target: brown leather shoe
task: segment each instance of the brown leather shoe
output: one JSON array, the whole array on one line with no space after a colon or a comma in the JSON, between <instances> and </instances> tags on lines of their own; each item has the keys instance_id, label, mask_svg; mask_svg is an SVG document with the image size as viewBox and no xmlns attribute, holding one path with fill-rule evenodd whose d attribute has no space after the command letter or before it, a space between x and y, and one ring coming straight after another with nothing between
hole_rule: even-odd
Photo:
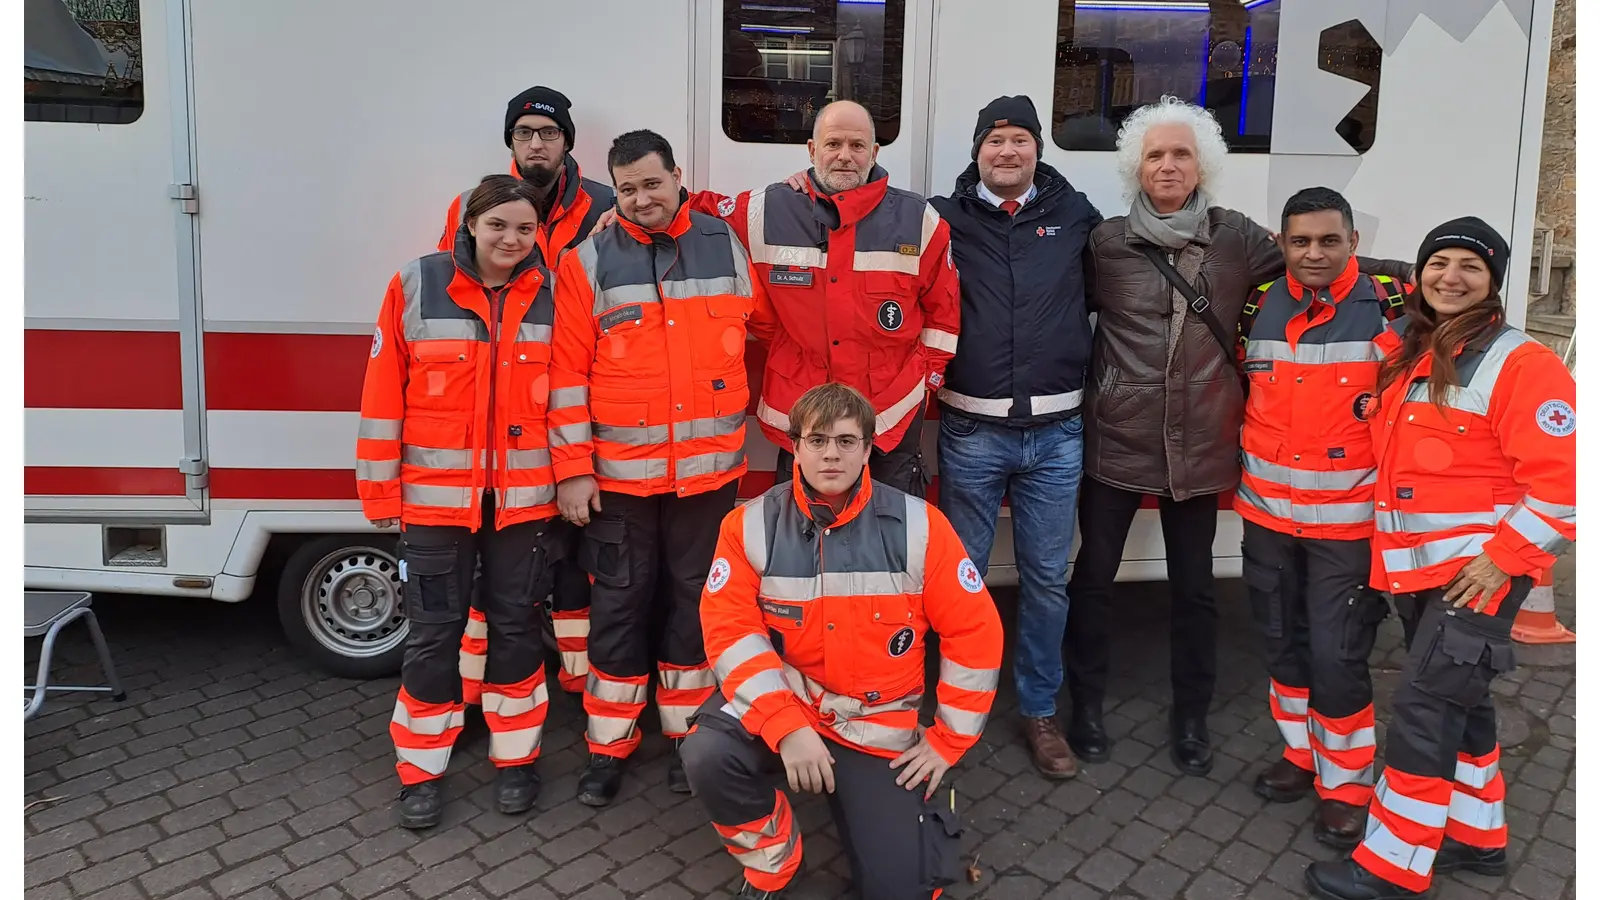
<instances>
[{"instance_id":1,"label":"brown leather shoe","mask_svg":"<svg viewBox=\"0 0 1600 900\"><path fill-rule=\"evenodd\" d=\"M1314 822L1313 832L1315 839L1324 844L1343 850L1353 849L1359 844L1364 832L1367 808L1333 800L1325 800L1319 803Z\"/></svg>"},{"instance_id":2,"label":"brown leather shoe","mask_svg":"<svg viewBox=\"0 0 1600 900\"><path fill-rule=\"evenodd\" d=\"M1078 765L1067 742L1059 729L1053 716L1038 718L1024 716L1022 720L1022 729L1030 749L1033 763L1043 776L1059 780L1072 778L1078 774Z\"/></svg>"},{"instance_id":3,"label":"brown leather shoe","mask_svg":"<svg viewBox=\"0 0 1600 900\"><path fill-rule=\"evenodd\" d=\"M1302 769L1286 759L1281 758L1258 775L1254 787L1255 792L1260 796L1272 802L1283 803L1291 803L1300 799L1314 787L1315 773Z\"/></svg>"}]
</instances>

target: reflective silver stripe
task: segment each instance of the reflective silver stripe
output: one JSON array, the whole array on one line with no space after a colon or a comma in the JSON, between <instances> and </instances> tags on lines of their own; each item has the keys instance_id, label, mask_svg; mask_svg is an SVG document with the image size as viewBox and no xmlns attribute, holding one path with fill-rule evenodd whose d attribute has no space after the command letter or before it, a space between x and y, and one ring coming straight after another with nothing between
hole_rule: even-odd
<instances>
[{"instance_id":1,"label":"reflective silver stripe","mask_svg":"<svg viewBox=\"0 0 1600 900\"><path fill-rule=\"evenodd\" d=\"M1531 544L1546 553L1557 554L1570 542L1538 515L1526 507L1519 504L1505 520L1507 524Z\"/></svg>"},{"instance_id":2,"label":"reflective silver stripe","mask_svg":"<svg viewBox=\"0 0 1600 900\"><path fill-rule=\"evenodd\" d=\"M969 737L980 737L985 726L988 717L986 713L977 713L943 704L938 704L937 713L938 720L942 722L954 732Z\"/></svg>"},{"instance_id":3,"label":"reflective silver stripe","mask_svg":"<svg viewBox=\"0 0 1600 900\"><path fill-rule=\"evenodd\" d=\"M759 420L782 432L787 433L791 424L788 415L769 406L764 398L758 402L757 416Z\"/></svg>"},{"instance_id":4,"label":"reflective silver stripe","mask_svg":"<svg viewBox=\"0 0 1600 900\"><path fill-rule=\"evenodd\" d=\"M1333 789L1353 784L1365 786L1370 786L1373 782L1375 767L1369 764L1359 769L1344 768L1321 754L1313 752L1313 764L1324 788Z\"/></svg>"},{"instance_id":5,"label":"reflective silver stripe","mask_svg":"<svg viewBox=\"0 0 1600 900\"><path fill-rule=\"evenodd\" d=\"M586 676L590 671L587 661L587 655L585 651L570 651L562 650L560 654L562 665L566 672L573 676Z\"/></svg>"},{"instance_id":6,"label":"reflective silver stripe","mask_svg":"<svg viewBox=\"0 0 1600 900\"><path fill-rule=\"evenodd\" d=\"M598 744L605 745L624 741L631 737L637 726L637 720L590 714L588 718L587 738Z\"/></svg>"},{"instance_id":7,"label":"reflective silver stripe","mask_svg":"<svg viewBox=\"0 0 1600 900\"><path fill-rule=\"evenodd\" d=\"M523 342L549 343L552 336L552 325L523 322L519 324L516 341Z\"/></svg>"},{"instance_id":8,"label":"reflective silver stripe","mask_svg":"<svg viewBox=\"0 0 1600 900\"><path fill-rule=\"evenodd\" d=\"M461 192L457 199L457 220L456 224L457 230L466 220L466 212L472 190Z\"/></svg>"},{"instance_id":9,"label":"reflective silver stripe","mask_svg":"<svg viewBox=\"0 0 1600 900\"><path fill-rule=\"evenodd\" d=\"M667 459L657 458L633 460L616 460L597 456L595 462L595 471L598 476L615 480L644 480L665 478L667 471Z\"/></svg>"},{"instance_id":10,"label":"reflective silver stripe","mask_svg":"<svg viewBox=\"0 0 1600 900\"><path fill-rule=\"evenodd\" d=\"M1276 687L1269 682L1269 695L1276 699L1281 710L1285 713L1302 717L1307 715L1309 707L1309 699L1285 696L1278 691Z\"/></svg>"},{"instance_id":11,"label":"reflective silver stripe","mask_svg":"<svg viewBox=\"0 0 1600 900\"><path fill-rule=\"evenodd\" d=\"M904 397L876 416L875 434L885 434L889 432L921 403L926 392L925 382L919 380Z\"/></svg>"},{"instance_id":12,"label":"reflective silver stripe","mask_svg":"<svg viewBox=\"0 0 1600 900\"><path fill-rule=\"evenodd\" d=\"M950 332L932 328L923 328L920 333L920 340L922 344L930 348L952 354L957 351L958 343L958 335Z\"/></svg>"},{"instance_id":13,"label":"reflective silver stripe","mask_svg":"<svg viewBox=\"0 0 1600 900\"><path fill-rule=\"evenodd\" d=\"M526 714L534 711L548 702L548 688L545 682L541 681L535 687L532 693L527 697L513 698L492 690L484 690L481 698L482 710L486 713L494 713L503 718L509 718Z\"/></svg>"},{"instance_id":14,"label":"reflective silver stripe","mask_svg":"<svg viewBox=\"0 0 1600 900\"><path fill-rule=\"evenodd\" d=\"M909 749L916 741L915 729L893 727L870 722L845 720L836 722L831 726L833 731L846 740L861 746L899 752Z\"/></svg>"},{"instance_id":15,"label":"reflective silver stripe","mask_svg":"<svg viewBox=\"0 0 1600 900\"><path fill-rule=\"evenodd\" d=\"M487 655L480 653L469 653L464 650L460 652L458 665L459 673L463 679L481 682L485 676Z\"/></svg>"},{"instance_id":16,"label":"reflective silver stripe","mask_svg":"<svg viewBox=\"0 0 1600 900\"><path fill-rule=\"evenodd\" d=\"M553 504L556 500L556 486L552 484L533 486L513 486L500 492L502 508L515 508L522 509Z\"/></svg>"},{"instance_id":17,"label":"reflective silver stripe","mask_svg":"<svg viewBox=\"0 0 1600 900\"><path fill-rule=\"evenodd\" d=\"M745 461L745 450L741 447L738 451L710 453L685 457L677 462L677 477L683 479L730 471Z\"/></svg>"},{"instance_id":18,"label":"reflective silver stripe","mask_svg":"<svg viewBox=\"0 0 1600 900\"><path fill-rule=\"evenodd\" d=\"M1417 513L1385 509L1375 511L1376 530L1383 533L1406 533L1425 534L1469 526L1493 527L1513 509L1510 505L1497 505L1493 512L1461 513Z\"/></svg>"},{"instance_id":19,"label":"reflective silver stripe","mask_svg":"<svg viewBox=\"0 0 1600 900\"><path fill-rule=\"evenodd\" d=\"M402 419L382 419L362 417L359 422L358 431L358 438L368 440L388 440L397 441L401 439L402 431Z\"/></svg>"},{"instance_id":20,"label":"reflective silver stripe","mask_svg":"<svg viewBox=\"0 0 1600 900\"><path fill-rule=\"evenodd\" d=\"M1310 503L1296 503L1286 498L1264 497L1248 485L1241 483L1235 494L1246 502L1274 517L1299 524L1313 525L1332 524L1360 524L1371 521L1373 516L1373 503L1367 502L1314 504Z\"/></svg>"},{"instance_id":21,"label":"reflective silver stripe","mask_svg":"<svg viewBox=\"0 0 1600 900\"><path fill-rule=\"evenodd\" d=\"M735 274L735 286L732 293L742 297L754 297L754 292L751 282L751 266L749 256L737 237L731 230L728 235L728 245L733 257L733 266Z\"/></svg>"},{"instance_id":22,"label":"reflective silver stripe","mask_svg":"<svg viewBox=\"0 0 1600 900\"><path fill-rule=\"evenodd\" d=\"M598 317L610 310L632 305L655 304L661 300L655 283L618 285L596 293L592 311L594 316Z\"/></svg>"},{"instance_id":23,"label":"reflective silver stripe","mask_svg":"<svg viewBox=\"0 0 1600 900\"><path fill-rule=\"evenodd\" d=\"M970 668L946 658L941 658L939 676L939 681L958 689L979 692L989 692L997 689L1000 677L999 668L987 669Z\"/></svg>"},{"instance_id":24,"label":"reflective silver stripe","mask_svg":"<svg viewBox=\"0 0 1600 900\"><path fill-rule=\"evenodd\" d=\"M431 775L438 776L443 774L448 765L451 750L449 746L439 748L425 749L395 747L397 758L402 762L407 763Z\"/></svg>"},{"instance_id":25,"label":"reflective silver stripe","mask_svg":"<svg viewBox=\"0 0 1600 900\"><path fill-rule=\"evenodd\" d=\"M554 427L549 430L549 442L551 447L563 447L591 441L592 435L591 424L586 421Z\"/></svg>"},{"instance_id":26,"label":"reflective silver stripe","mask_svg":"<svg viewBox=\"0 0 1600 900\"><path fill-rule=\"evenodd\" d=\"M906 537L907 565L905 592L914 594L921 593L924 588L927 551L929 540L929 523L926 502L908 494L905 497L906 515L905 519Z\"/></svg>"},{"instance_id":27,"label":"reflective silver stripe","mask_svg":"<svg viewBox=\"0 0 1600 900\"><path fill-rule=\"evenodd\" d=\"M1074 410L1080 407L1082 403L1083 393L1082 389L1069 392L1050 395L1033 396L1029 398L1031 412L1035 415L1042 415Z\"/></svg>"},{"instance_id":28,"label":"reflective silver stripe","mask_svg":"<svg viewBox=\"0 0 1600 900\"><path fill-rule=\"evenodd\" d=\"M1505 815L1503 802L1487 802L1456 790L1452 795L1448 810L1449 819L1475 829L1483 831L1493 831L1505 826Z\"/></svg>"},{"instance_id":29,"label":"reflective silver stripe","mask_svg":"<svg viewBox=\"0 0 1600 900\"><path fill-rule=\"evenodd\" d=\"M662 282L660 286L662 296L671 299L690 299L723 295L750 296L749 282L747 278L742 285L736 276L721 276L719 277L675 280Z\"/></svg>"},{"instance_id":30,"label":"reflective silver stripe","mask_svg":"<svg viewBox=\"0 0 1600 900\"><path fill-rule=\"evenodd\" d=\"M556 638L585 638L589 634L590 626L589 620L586 615L581 618L552 617L551 621Z\"/></svg>"},{"instance_id":31,"label":"reflective silver stripe","mask_svg":"<svg viewBox=\"0 0 1600 900\"><path fill-rule=\"evenodd\" d=\"M974 397L943 388L937 396L940 400L953 408L979 415L995 417L1007 417L1014 402L1010 399L991 399Z\"/></svg>"},{"instance_id":32,"label":"reflective silver stripe","mask_svg":"<svg viewBox=\"0 0 1600 900\"><path fill-rule=\"evenodd\" d=\"M915 592L909 586L910 574L902 572L827 572L817 576L786 577L766 576L760 580L760 595L773 600L796 602L810 601L824 596L839 597L896 596Z\"/></svg>"},{"instance_id":33,"label":"reflective silver stripe","mask_svg":"<svg viewBox=\"0 0 1600 900\"><path fill-rule=\"evenodd\" d=\"M724 845L728 847L743 850L753 849L765 838L776 837L778 830L778 818L776 814L767 819L766 823L757 831L741 830L732 836L721 836Z\"/></svg>"},{"instance_id":34,"label":"reflective silver stripe","mask_svg":"<svg viewBox=\"0 0 1600 900\"><path fill-rule=\"evenodd\" d=\"M1287 747L1296 750L1310 750L1307 726L1307 721L1303 719L1291 720L1279 719L1275 721Z\"/></svg>"},{"instance_id":35,"label":"reflective silver stripe","mask_svg":"<svg viewBox=\"0 0 1600 900\"><path fill-rule=\"evenodd\" d=\"M473 501L474 489L469 487L456 487L432 485L422 485L402 482L402 502L407 505L459 509L470 509Z\"/></svg>"},{"instance_id":36,"label":"reflective silver stripe","mask_svg":"<svg viewBox=\"0 0 1600 900\"><path fill-rule=\"evenodd\" d=\"M477 618L469 615L466 626L465 633L466 637L478 640L486 640L488 636L488 628L486 619Z\"/></svg>"},{"instance_id":37,"label":"reflective silver stripe","mask_svg":"<svg viewBox=\"0 0 1600 900\"><path fill-rule=\"evenodd\" d=\"M459 709L437 714L412 717L403 702L397 699L392 716L393 723L411 734L421 736L440 736L450 730L463 727L465 720L465 711Z\"/></svg>"},{"instance_id":38,"label":"reflective silver stripe","mask_svg":"<svg viewBox=\"0 0 1600 900\"><path fill-rule=\"evenodd\" d=\"M855 251L853 257L853 270L859 272L877 271L898 272L910 275L918 275L920 271L920 254L915 256L902 254L896 251Z\"/></svg>"},{"instance_id":39,"label":"reflective silver stripe","mask_svg":"<svg viewBox=\"0 0 1600 900\"><path fill-rule=\"evenodd\" d=\"M790 690L789 685L779 670L769 669L755 674L740 684L731 701L736 716L742 719L760 698L777 692Z\"/></svg>"},{"instance_id":40,"label":"reflective silver stripe","mask_svg":"<svg viewBox=\"0 0 1600 900\"><path fill-rule=\"evenodd\" d=\"M434 340L459 340L474 341L482 339L483 325L478 319L431 318L422 320L416 334L407 333L407 341L413 343Z\"/></svg>"},{"instance_id":41,"label":"reflective silver stripe","mask_svg":"<svg viewBox=\"0 0 1600 900\"><path fill-rule=\"evenodd\" d=\"M396 459L384 460L370 460L358 459L356 463L356 476L358 480L375 482L388 481L399 478L400 472L400 461Z\"/></svg>"},{"instance_id":42,"label":"reflective silver stripe","mask_svg":"<svg viewBox=\"0 0 1600 900\"><path fill-rule=\"evenodd\" d=\"M1512 352L1533 338L1517 330L1506 330L1499 335L1485 351L1468 383L1463 386L1451 386L1446 389L1445 405L1473 414L1487 416L1495 386L1505 363ZM1410 385L1405 398L1407 402L1430 402L1428 382L1418 382Z\"/></svg>"},{"instance_id":43,"label":"reflective silver stripe","mask_svg":"<svg viewBox=\"0 0 1600 900\"><path fill-rule=\"evenodd\" d=\"M672 441L680 441L736 435L743 426L745 418L744 412L739 412L719 417L706 417L672 424Z\"/></svg>"},{"instance_id":44,"label":"reflective silver stripe","mask_svg":"<svg viewBox=\"0 0 1600 900\"><path fill-rule=\"evenodd\" d=\"M773 645L765 634L753 633L744 636L724 650L718 657L714 665L715 676L718 682L724 682L739 666L763 653L775 653Z\"/></svg>"},{"instance_id":45,"label":"reflective silver stripe","mask_svg":"<svg viewBox=\"0 0 1600 900\"><path fill-rule=\"evenodd\" d=\"M405 445L402 450L402 459L405 465L432 469L449 470L470 470L473 466L474 451L462 449L442 449Z\"/></svg>"},{"instance_id":46,"label":"reflective silver stripe","mask_svg":"<svg viewBox=\"0 0 1600 900\"><path fill-rule=\"evenodd\" d=\"M1384 550L1382 556L1385 569L1392 573L1414 571L1460 558L1470 558L1478 556L1492 535L1479 533L1426 542L1414 548L1400 548Z\"/></svg>"},{"instance_id":47,"label":"reflective silver stripe","mask_svg":"<svg viewBox=\"0 0 1600 900\"><path fill-rule=\"evenodd\" d=\"M1576 507L1545 502L1530 495L1523 498L1522 505L1543 515L1569 524L1575 522L1576 516Z\"/></svg>"},{"instance_id":48,"label":"reflective silver stripe","mask_svg":"<svg viewBox=\"0 0 1600 900\"><path fill-rule=\"evenodd\" d=\"M1371 726L1364 726L1347 735L1331 731L1320 721L1314 717L1309 720L1310 733L1324 749L1334 752L1341 752L1376 746L1375 729Z\"/></svg>"},{"instance_id":49,"label":"reflective silver stripe","mask_svg":"<svg viewBox=\"0 0 1600 900\"><path fill-rule=\"evenodd\" d=\"M1300 469L1268 461L1245 450L1242 454L1242 464L1244 471L1257 478L1299 490L1322 491L1349 491L1376 483L1376 468L1335 471L1325 471Z\"/></svg>"},{"instance_id":50,"label":"reflective silver stripe","mask_svg":"<svg viewBox=\"0 0 1600 900\"><path fill-rule=\"evenodd\" d=\"M1428 876L1432 871L1436 850L1406 843L1393 834L1377 817L1369 815L1366 835L1362 843L1368 850L1398 868L1411 871L1419 875Z\"/></svg>"},{"instance_id":51,"label":"reflective silver stripe","mask_svg":"<svg viewBox=\"0 0 1600 900\"><path fill-rule=\"evenodd\" d=\"M766 570L768 561L768 552L765 529L764 497L757 497L746 504L743 514L743 541L747 561L754 572L762 573Z\"/></svg>"},{"instance_id":52,"label":"reflective silver stripe","mask_svg":"<svg viewBox=\"0 0 1600 900\"><path fill-rule=\"evenodd\" d=\"M684 736L690 728L689 717L698 709L698 704L683 705L661 704L658 699L658 715L663 734L670 738Z\"/></svg>"},{"instance_id":53,"label":"reflective silver stripe","mask_svg":"<svg viewBox=\"0 0 1600 900\"><path fill-rule=\"evenodd\" d=\"M1457 759L1454 780L1463 785L1478 790L1486 788L1499 774L1500 768L1498 760L1493 761L1484 766L1477 766L1462 760Z\"/></svg>"},{"instance_id":54,"label":"reflective silver stripe","mask_svg":"<svg viewBox=\"0 0 1600 900\"><path fill-rule=\"evenodd\" d=\"M1378 802L1389 811L1424 827L1441 828L1445 826L1448 815L1448 809L1446 805L1417 800L1399 793L1390 787L1385 776L1377 786L1375 796Z\"/></svg>"},{"instance_id":55,"label":"reflective silver stripe","mask_svg":"<svg viewBox=\"0 0 1600 900\"><path fill-rule=\"evenodd\" d=\"M1375 344L1369 341L1318 343L1300 343L1292 350L1287 341L1251 339L1247 347L1247 359L1281 361L1309 365L1319 365L1339 363L1377 362L1381 358Z\"/></svg>"},{"instance_id":56,"label":"reflective silver stripe","mask_svg":"<svg viewBox=\"0 0 1600 900\"><path fill-rule=\"evenodd\" d=\"M709 667L702 669L664 669L659 671L658 676L662 687L669 690L692 690L712 688L716 686L715 675Z\"/></svg>"},{"instance_id":57,"label":"reflective silver stripe","mask_svg":"<svg viewBox=\"0 0 1600 900\"><path fill-rule=\"evenodd\" d=\"M488 756L492 761L511 762L525 759L532 755L541 744L543 725L500 732L491 732Z\"/></svg>"},{"instance_id":58,"label":"reflective silver stripe","mask_svg":"<svg viewBox=\"0 0 1600 900\"><path fill-rule=\"evenodd\" d=\"M622 704L644 704L648 691L648 684L635 684L613 681L599 677L596 673L591 672L586 682L586 692L597 699L608 702Z\"/></svg>"},{"instance_id":59,"label":"reflective silver stripe","mask_svg":"<svg viewBox=\"0 0 1600 900\"><path fill-rule=\"evenodd\" d=\"M736 852L731 854L743 867L757 871L772 874L779 872L793 854L799 835L798 826L791 826L789 837L785 842L758 849Z\"/></svg>"},{"instance_id":60,"label":"reflective silver stripe","mask_svg":"<svg viewBox=\"0 0 1600 900\"><path fill-rule=\"evenodd\" d=\"M421 258L410 260L403 266L398 274L401 284L403 298L402 317L403 334L407 341L420 339L423 333L423 324L420 299L421 285Z\"/></svg>"},{"instance_id":61,"label":"reflective silver stripe","mask_svg":"<svg viewBox=\"0 0 1600 900\"><path fill-rule=\"evenodd\" d=\"M666 443L669 437L669 427L665 425L651 426L616 426L599 423L594 423L592 432L595 439L635 446L645 446Z\"/></svg>"},{"instance_id":62,"label":"reflective silver stripe","mask_svg":"<svg viewBox=\"0 0 1600 900\"><path fill-rule=\"evenodd\" d=\"M521 470L535 469L551 465L551 457L549 449L527 449L523 450L507 450L507 468Z\"/></svg>"},{"instance_id":63,"label":"reflective silver stripe","mask_svg":"<svg viewBox=\"0 0 1600 900\"><path fill-rule=\"evenodd\" d=\"M549 392L549 409L553 410L571 407L585 406L588 402L588 388L585 386L554 388Z\"/></svg>"}]
</instances>

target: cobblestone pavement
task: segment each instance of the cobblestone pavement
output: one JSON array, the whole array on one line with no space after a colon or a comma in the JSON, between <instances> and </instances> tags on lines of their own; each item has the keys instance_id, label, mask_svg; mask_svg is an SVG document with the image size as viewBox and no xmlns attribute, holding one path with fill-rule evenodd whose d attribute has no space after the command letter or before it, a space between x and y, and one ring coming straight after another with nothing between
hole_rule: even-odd
<instances>
[{"instance_id":1,"label":"cobblestone pavement","mask_svg":"<svg viewBox=\"0 0 1600 900\"><path fill-rule=\"evenodd\" d=\"M665 791L664 743L648 737L615 805L598 813L572 800L583 759L579 703L567 695L554 696L541 769L545 786L533 816L513 819L494 812L481 728L451 764L444 825L422 838L394 826L395 777L387 727L396 680L363 683L326 678L284 647L269 606L186 603L146 598L101 598L96 604L129 692L127 703L60 694L25 728L25 881L28 900L124 900L128 898L511 900L728 897L739 873L694 802ZM965 851L978 854L981 880L949 889L953 898L1284 898L1300 896L1304 865L1333 855L1310 836L1311 803L1267 805L1249 789L1255 772L1279 752L1266 704L1263 668L1249 626L1240 582L1219 583L1223 616L1220 684L1210 724L1218 755L1207 778L1180 777L1165 752L1166 669L1164 584L1124 584L1108 727L1117 740L1110 763L1086 766L1078 779L1057 785L1034 775L1020 741L1008 675L988 734L957 771L968 824ZM1524 666L1494 685L1503 714L1512 868L1502 879L1466 874L1441 878L1435 896L1448 900L1499 897L1557 900L1575 896L1574 679L1571 647L1520 653ZM824 804L813 798L796 806L805 834L805 866L789 897L834 898L847 891L848 869ZM1374 658L1382 721L1400 657L1398 624L1388 620ZM58 680L96 677L88 641L63 635ZM1574 626L1570 571L1560 589L1562 622ZM1012 594L996 592L1009 613Z\"/></svg>"}]
</instances>

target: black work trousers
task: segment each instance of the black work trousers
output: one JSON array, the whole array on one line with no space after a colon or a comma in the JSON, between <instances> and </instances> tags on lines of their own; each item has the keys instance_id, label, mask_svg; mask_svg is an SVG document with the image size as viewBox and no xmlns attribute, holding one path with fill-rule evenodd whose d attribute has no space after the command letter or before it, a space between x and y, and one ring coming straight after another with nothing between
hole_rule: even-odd
<instances>
[{"instance_id":1,"label":"black work trousers","mask_svg":"<svg viewBox=\"0 0 1600 900\"><path fill-rule=\"evenodd\" d=\"M606 491L600 494L602 508L584 528L579 558L582 568L595 577L590 592L590 625L588 648L590 666L610 676L628 678L650 675L654 661L674 666L696 666L706 662L699 615L699 600L715 551L722 519L735 507L737 481L711 492L688 496L664 494L643 497Z\"/></svg>"},{"instance_id":2,"label":"black work trousers","mask_svg":"<svg viewBox=\"0 0 1600 900\"><path fill-rule=\"evenodd\" d=\"M921 450L922 436L926 405L926 400L912 415L911 421L899 444L888 452L874 448L868 464L872 480L895 488L913 496L925 498L930 478ZM792 480L795 460L791 452L779 449L776 462L775 481L780 484Z\"/></svg>"},{"instance_id":3,"label":"black work trousers","mask_svg":"<svg viewBox=\"0 0 1600 900\"><path fill-rule=\"evenodd\" d=\"M852 871L856 896L864 900L928 900L934 890L954 883L959 875L961 829L950 772L931 800L924 800L925 784L910 791L894 782L900 771L889 768L889 759L871 755L822 738L833 759L834 792L826 796ZM793 857L778 852L745 871L752 883L789 877L798 868L802 847L798 821L788 814L782 760L723 708L725 701L719 692L700 708L681 750L687 776L695 793L737 859L746 853L747 846L727 834L761 822L750 830L794 847ZM761 869L781 869L791 874L772 876Z\"/></svg>"},{"instance_id":4,"label":"black work trousers","mask_svg":"<svg viewBox=\"0 0 1600 900\"><path fill-rule=\"evenodd\" d=\"M1269 676L1281 685L1310 690L1310 707L1323 717L1340 719L1360 713L1372 703L1372 684L1368 665L1378 626L1387 615L1389 606L1381 594L1366 587L1371 564L1370 541L1308 539L1285 534L1247 520L1243 522L1242 568L1254 616L1264 636Z\"/></svg>"},{"instance_id":5,"label":"black work trousers","mask_svg":"<svg viewBox=\"0 0 1600 900\"><path fill-rule=\"evenodd\" d=\"M465 527L403 525L400 552L405 568L404 599L410 629L402 664L401 682L407 693L423 703L461 703L463 695L458 656L473 592L475 571L481 563L480 597L488 628L488 647L484 681L491 685L516 685L531 677L543 663L545 650L535 605L550 590L546 543L551 521L531 521L496 530L492 494L484 495L482 527L475 532Z\"/></svg>"},{"instance_id":6,"label":"black work trousers","mask_svg":"<svg viewBox=\"0 0 1600 900\"><path fill-rule=\"evenodd\" d=\"M1114 584L1132 522L1145 495L1111 486L1087 476L1082 483L1079 501L1080 544L1068 586L1070 607L1065 636L1067 683L1075 709L1101 709L1104 700L1110 659ZM1204 717L1208 711L1216 679L1216 609L1213 585L1213 551L1218 509L1216 495L1207 494L1180 501L1158 498L1171 595L1170 660L1174 715Z\"/></svg>"}]
</instances>

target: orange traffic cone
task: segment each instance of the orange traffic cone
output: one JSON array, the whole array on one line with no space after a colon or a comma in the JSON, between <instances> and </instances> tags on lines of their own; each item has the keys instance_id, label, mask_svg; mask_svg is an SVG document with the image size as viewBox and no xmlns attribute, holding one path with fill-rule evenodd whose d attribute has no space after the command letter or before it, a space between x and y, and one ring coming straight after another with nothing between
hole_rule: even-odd
<instances>
[{"instance_id":1,"label":"orange traffic cone","mask_svg":"<svg viewBox=\"0 0 1600 900\"><path fill-rule=\"evenodd\" d=\"M1527 644L1560 644L1576 642L1576 635L1556 619L1552 581L1547 571L1542 574L1536 586L1530 591L1514 621L1511 635L1516 642Z\"/></svg>"}]
</instances>

